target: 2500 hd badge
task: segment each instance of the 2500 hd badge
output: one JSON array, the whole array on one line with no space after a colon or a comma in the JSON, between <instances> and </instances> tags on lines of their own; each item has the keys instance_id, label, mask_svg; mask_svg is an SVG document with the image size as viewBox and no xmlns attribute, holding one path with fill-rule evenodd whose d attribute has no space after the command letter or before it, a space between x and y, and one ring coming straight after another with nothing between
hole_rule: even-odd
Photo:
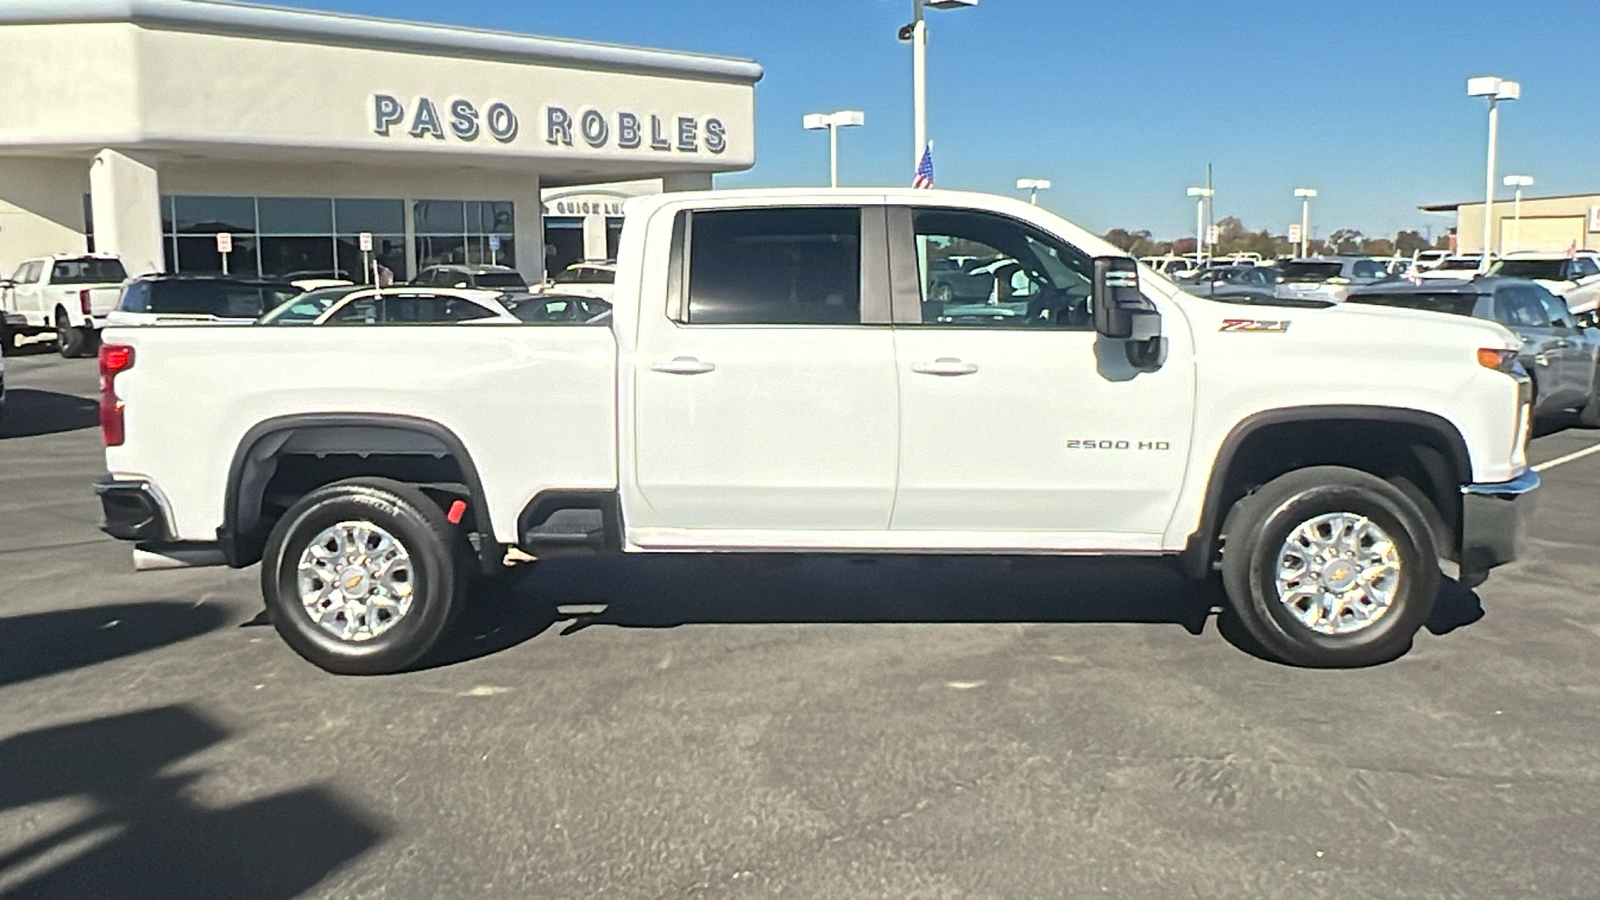
<instances>
[{"instance_id":1,"label":"2500 hd badge","mask_svg":"<svg viewBox=\"0 0 1600 900\"><path fill-rule=\"evenodd\" d=\"M1137 441L1106 439L1100 439L1080 440L1070 439L1066 441L1065 448L1071 450L1121 450L1166 451L1172 449L1169 441Z\"/></svg>"}]
</instances>

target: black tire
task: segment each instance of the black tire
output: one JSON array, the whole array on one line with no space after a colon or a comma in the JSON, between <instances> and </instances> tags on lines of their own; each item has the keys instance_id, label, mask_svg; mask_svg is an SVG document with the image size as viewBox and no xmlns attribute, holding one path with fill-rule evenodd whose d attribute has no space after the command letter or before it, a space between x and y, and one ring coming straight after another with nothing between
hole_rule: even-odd
<instances>
[{"instance_id":1,"label":"black tire","mask_svg":"<svg viewBox=\"0 0 1600 900\"><path fill-rule=\"evenodd\" d=\"M16 353L18 349L17 339L18 337L17 333L7 326L0 325L0 355L12 355Z\"/></svg>"},{"instance_id":2,"label":"black tire","mask_svg":"<svg viewBox=\"0 0 1600 900\"><path fill-rule=\"evenodd\" d=\"M59 354L64 358L79 358L87 355L92 345L92 333L90 329L70 326L70 320L61 309L57 309L55 320Z\"/></svg>"},{"instance_id":3,"label":"black tire","mask_svg":"<svg viewBox=\"0 0 1600 900\"><path fill-rule=\"evenodd\" d=\"M1325 668L1359 667L1386 662L1404 654L1431 612L1439 592L1440 576L1437 552L1425 515L1409 497L1390 483L1362 471L1336 466L1322 466L1293 471L1272 481L1237 503L1226 519L1222 572L1231 611L1266 655L1291 665ZM1298 527L1320 516L1334 513L1352 513L1366 518L1386 533L1398 554L1400 573L1390 605L1367 626L1344 634L1324 634L1304 624L1279 598L1276 577L1285 542Z\"/></svg>"},{"instance_id":4,"label":"black tire","mask_svg":"<svg viewBox=\"0 0 1600 900\"><path fill-rule=\"evenodd\" d=\"M357 478L320 487L303 497L278 521L267 542L262 564L262 588L270 619L283 640L306 660L331 673L354 675L378 675L402 671L426 655L446 633L462 596L462 565L453 554L458 538L439 507L414 486L382 478ZM298 569L302 556L324 530L346 521L371 523L388 532L410 556L411 607L381 633L362 639L345 639L317 623L300 600Z\"/></svg>"},{"instance_id":5,"label":"black tire","mask_svg":"<svg viewBox=\"0 0 1600 900\"><path fill-rule=\"evenodd\" d=\"M1600 372L1596 372L1589 397L1585 405L1580 408L1578 415L1578 423L1580 427L1592 429L1600 428Z\"/></svg>"}]
</instances>

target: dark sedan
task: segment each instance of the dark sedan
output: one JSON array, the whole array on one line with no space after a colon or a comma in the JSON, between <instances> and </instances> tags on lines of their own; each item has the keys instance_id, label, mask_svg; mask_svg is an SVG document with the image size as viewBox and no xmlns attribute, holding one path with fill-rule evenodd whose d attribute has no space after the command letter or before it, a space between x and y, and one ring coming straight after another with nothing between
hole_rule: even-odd
<instances>
[{"instance_id":1,"label":"dark sedan","mask_svg":"<svg viewBox=\"0 0 1600 900\"><path fill-rule=\"evenodd\" d=\"M1580 425L1600 428L1600 331L1579 324L1563 300L1536 283L1520 279L1485 277L1468 282L1426 281L1418 285L1389 283L1352 290L1347 302L1474 317L1497 322L1516 334L1523 343L1518 360L1534 381L1534 416L1543 418L1578 409Z\"/></svg>"}]
</instances>

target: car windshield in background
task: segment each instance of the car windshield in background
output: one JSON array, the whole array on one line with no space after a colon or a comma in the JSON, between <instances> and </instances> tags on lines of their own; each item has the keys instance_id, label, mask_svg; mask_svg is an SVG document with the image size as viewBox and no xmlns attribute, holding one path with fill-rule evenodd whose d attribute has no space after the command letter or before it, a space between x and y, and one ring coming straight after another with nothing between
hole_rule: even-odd
<instances>
[{"instance_id":1,"label":"car windshield in background","mask_svg":"<svg viewBox=\"0 0 1600 900\"><path fill-rule=\"evenodd\" d=\"M1446 271L1457 271L1476 270L1479 266L1479 260L1469 258L1467 259L1447 259L1437 266L1435 270Z\"/></svg>"},{"instance_id":2,"label":"car windshield in background","mask_svg":"<svg viewBox=\"0 0 1600 900\"><path fill-rule=\"evenodd\" d=\"M574 269L568 269L556 275L551 281L556 284L614 284L614 273L600 269L588 267Z\"/></svg>"},{"instance_id":3,"label":"car windshield in background","mask_svg":"<svg viewBox=\"0 0 1600 900\"><path fill-rule=\"evenodd\" d=\"M1347 302L1392 307L1465 316L1471 316L1479 298L1474 294L1411 292L1396 292L1398 293L1358 294L1350 296Z\"/></svg>"},{"instance_id":4,"label":"car windshield in background","mask_svg":"<svg viewBox=\"0 0 1600 900\"><path fill-rule=\"evenodd\" d=\"M1289 282L1321 282L1340 276L1342 269L1342 264L1338 262L1288 262L1280 267L1280 281Z\"/></svg>"},{"instance_id":5,"label":"car windshield in background","mask_svg":"<svg viewBox=\"0 0 1600 900\"><path fill-rule=\"evenodd\" d=\"M120 260L112 258L89 258L83 259L58 261L54 263L50 281L56 285L107 284L118 284L127 278L126 272Z\"/></svg>"},{"instance_id":6,"label":"car windshield in background","mask_svg":"<svg viewBox=\"0 0 1600 900\"><path fill-rule=\"evenodd\" d=\"M287 325L312 323L341 299L349 294L359 290L367 289L366 286L348 286L321 289L305 293L277 306L261 318L261 324Z\"/></svg>"},{"instance_id":7,"label":"car windshield in background","mask_svg":"<svg viewBox=\"0 0 1600 900\"><path fill-rule=\"evenodd\" d=\"M216 280L162 280L134 284L129 288L122 307L125 311L163 315L191 315L233 319L254 319L302 293L293 286Z\"/></svg>"},{"instance_id":8,"label":"car windshield in background","mask_svg":"<svg viewBox=\"0 0 1600 900\"><path fill-rule=\"evenodd\" d=\"M477 274L474 278L475 286L482 288L513 288L524 289L528 286L525 280L518 272L493 272Z\"/></svg>"},{"instance_id":9,"label":"car windshield in background","mask_svg":"<svg viewBox=\"0 0 1600 900\"><path fill-rule=\"evenodd\" d=\"M1556 259L1545 260L1527 259L1504 260L1496 264L1490 271L1490 275L1506 277L1558 281L1564 279L1563 266L1564 260Z\"/></svg>"}]
</instances>

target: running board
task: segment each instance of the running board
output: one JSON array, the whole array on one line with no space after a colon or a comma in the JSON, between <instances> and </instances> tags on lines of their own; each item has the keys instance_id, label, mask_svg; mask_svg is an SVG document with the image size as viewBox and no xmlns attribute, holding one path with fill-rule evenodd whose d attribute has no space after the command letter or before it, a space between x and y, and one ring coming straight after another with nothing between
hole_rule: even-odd
<instances>
[{"instance_id":1,"label":"running board","mask_svg":"<svg viewBox=\"0 0 1600 900\"><path fill-rule=\"evenodd\" d=\"M190 542L173 544L139 544L132 550L135 571L154 571L174 569L225 566L226 559L218 543Z\"/></svg>"}]
</instances>

